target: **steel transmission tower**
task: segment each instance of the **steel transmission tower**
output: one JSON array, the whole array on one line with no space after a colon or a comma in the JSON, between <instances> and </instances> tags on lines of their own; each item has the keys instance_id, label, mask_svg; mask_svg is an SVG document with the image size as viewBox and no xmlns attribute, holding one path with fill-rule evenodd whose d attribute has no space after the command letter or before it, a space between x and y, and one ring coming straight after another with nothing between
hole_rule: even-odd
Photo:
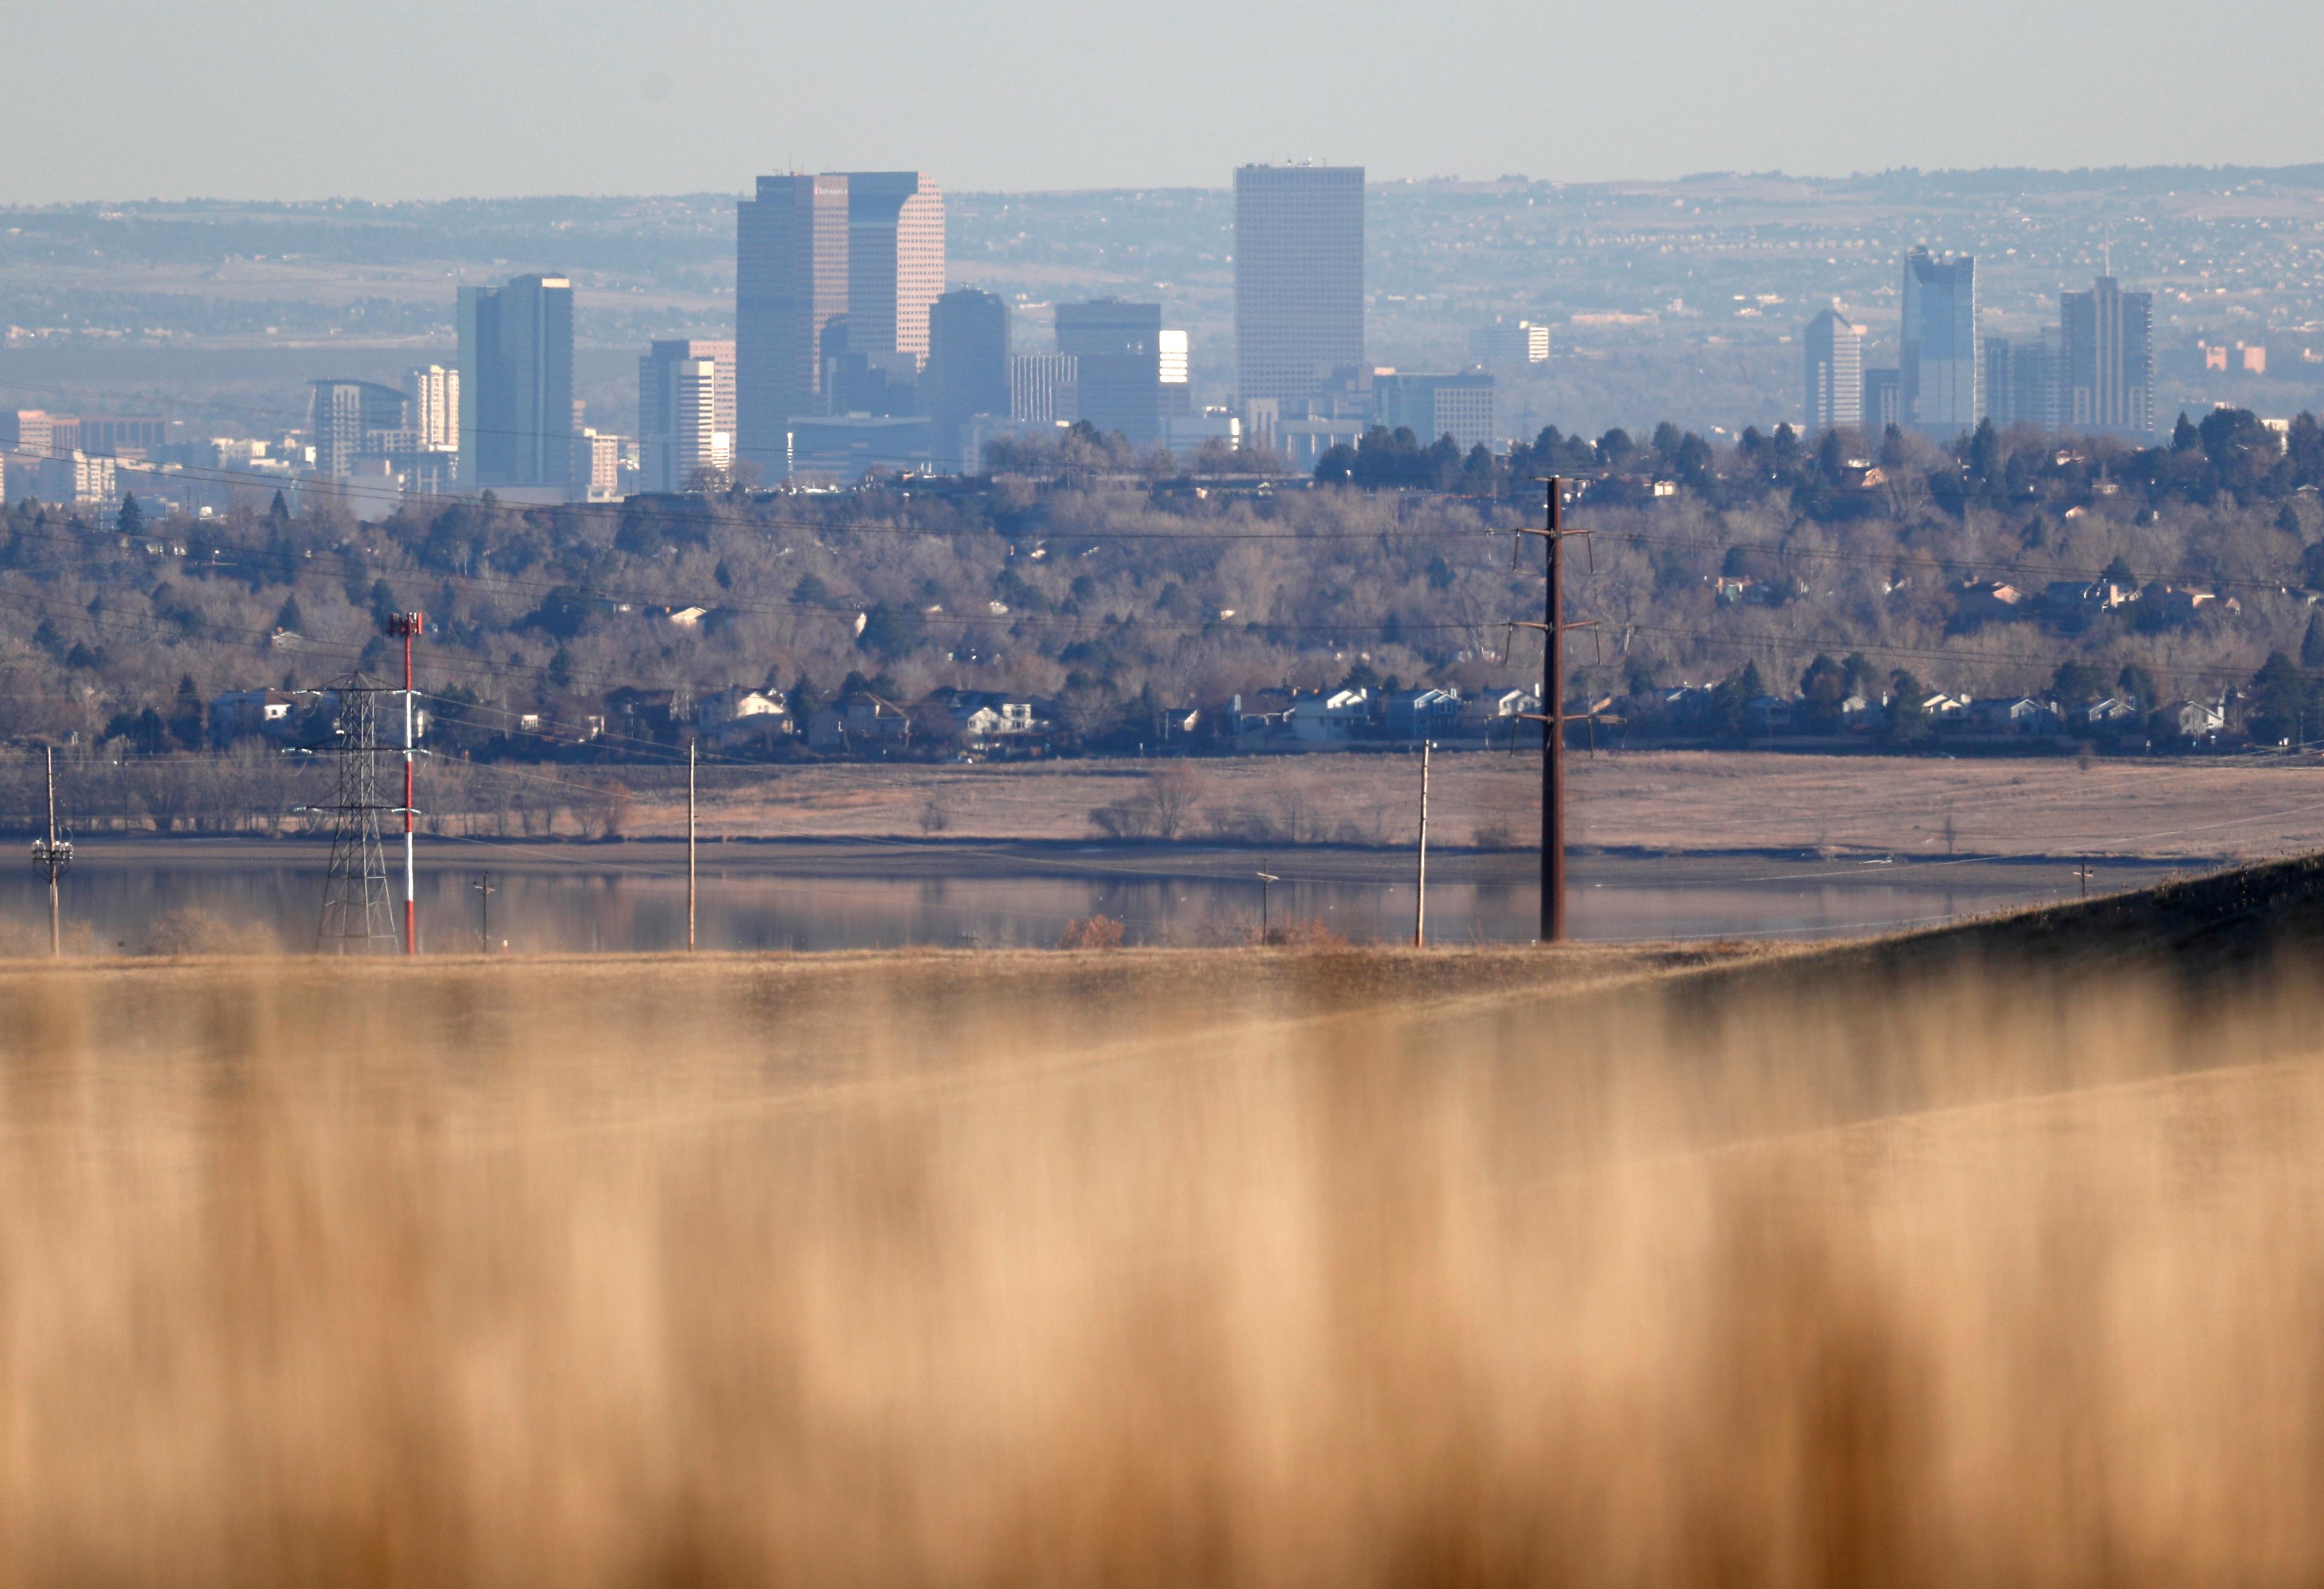
<instances>
[{"instance_id":1,"label":"steel transmission tower","mask_svg":"<svg viewBox=\"0 0 2324 1589\"><path fill-rule=\"evenodd\" d=\"M333 814L334 836L317 947L340 953L394 949L398 938L384 852L381 818L393 807L380 799L378 703L383 688L362 672L351 672L333 684L338 702L335 750L337 778L334 803L321 808Z\"/></svg>"}]
</instances>

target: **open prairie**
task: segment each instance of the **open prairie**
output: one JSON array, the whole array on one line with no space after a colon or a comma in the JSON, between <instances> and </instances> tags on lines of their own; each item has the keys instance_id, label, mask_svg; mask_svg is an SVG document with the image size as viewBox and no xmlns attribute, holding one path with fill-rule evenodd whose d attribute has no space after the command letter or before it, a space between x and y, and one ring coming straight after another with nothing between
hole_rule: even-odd
<instances>
[{"instance_id":1,"label":"open prairie","mask_svg":"<svg viewBox=\"0 0 2324 1589\"><path fill-rule=\"evenodd\" d=\"M2324 1085L2310 961L2324 935L2317 866L2302 863L1844 950L1192 951L341 963L254 959L13 968L0 983L0 1584L1719 1584L2314 1582L2324 1557Z\"/></svg>"},{"instance_id":2,"label":"open prairie","mask_svg":"<svg viewBox=\"0 0 2324 1589\"><path fill-rule=\"evenodd\" d=\"M1606 753L1591 758L1577 752L1567 760L1574 793L1568 833L1576 844L1691 853L1821 847L1880 855L2106 855L2183 861L2254 859L2305 852L2324 840L2324 768L2312 757L2076 759L2065 756L1970 759L1686 752ZM1133 796L1157 770L1183 781L1184 833L1310 843L1409 844L1417 820L1417 754L1324 754L1150 762L1090 761L962 766L855 763L718 770L703 777L702 833L710 837L893 837L927 832L931 813L946 838L1051 839L1095 834L1091 813ZM1539 756L1479 752L1439 755L1433 769L1432 837L1439 845L1531 845L1538 832ZM684 834L684 780L653 770L622 771L633 793L623 830L643 837Z\"/></svg>"}]
</instances>

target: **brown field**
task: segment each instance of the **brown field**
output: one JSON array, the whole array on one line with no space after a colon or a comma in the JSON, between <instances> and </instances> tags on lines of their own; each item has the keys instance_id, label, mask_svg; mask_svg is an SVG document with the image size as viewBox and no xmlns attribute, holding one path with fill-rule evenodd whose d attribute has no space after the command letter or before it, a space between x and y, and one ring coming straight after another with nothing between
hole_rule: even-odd
<instances>
[{"instance_id":1,"label":"brown field","mask_svg":"<svg viewBox=\"0 0 2324 1589\"><path fill-rule=\"evenodd\" d=\"M0 1584L1731 1584L2306 1583L2324 1566L2324 1091L2312 980L2324 868L2304 864L1840 951L1178 952L339 964L260 959L0 971Z\"/></svg>"},{"instance_id":2,"label":"brown field","mask_svg":"<svg viewBox=\"0 0 2324 1589\"><path fill-rule=\"evenodd\" d=\"M1969 760L1662 752L1573 757L1573 843L1684 852L1826 847L1877 854L2094 855L2176 860L2255 859L2306 852L2324 842L2324 767L2309 759L2077 760L2067 757ZM1176 767L1193 786L1192 835L1270 828L1316 842L1407 845L1417 820L1416 756L1333 754L1158 763L1094 762L966 766L837 764L706 774L701 831L707 836L840 837L918 836L929 801L941 808L947 838L1068 839L1093 834L1089 813L1133 793L1155 766ZM1432 836L1448 846L1497 837L1528 845L1538 832L1538 757L1463 752L1436 758L1432 790ZM683 834L683 783L642 781L625 830L641 837Z\"/></svg>"}]
</instances>

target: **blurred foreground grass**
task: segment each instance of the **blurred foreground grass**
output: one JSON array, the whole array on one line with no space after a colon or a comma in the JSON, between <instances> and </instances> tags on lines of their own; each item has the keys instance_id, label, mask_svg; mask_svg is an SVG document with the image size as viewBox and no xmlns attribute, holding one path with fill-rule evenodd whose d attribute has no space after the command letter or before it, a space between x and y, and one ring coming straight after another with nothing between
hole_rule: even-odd
<instances>
[{"instance_id":1,"label":"blurred foreground grass","mask_svg":"<svg viewBox=\"0 0 2324 1589\"><path fill-rule=\"evenodd\" d=\"M2317 996L2264 954L2190 978L2190 950L2090 915L1942 940L1832 952L1184 953L361 964L254 959L0 973L0 1584L1575 1584L2308 1582L2324 1569L2324 1070L2310 1063ZM2042 953L2079 932L2114 938L2097 955Z\"/></svg>"}]
</instances>

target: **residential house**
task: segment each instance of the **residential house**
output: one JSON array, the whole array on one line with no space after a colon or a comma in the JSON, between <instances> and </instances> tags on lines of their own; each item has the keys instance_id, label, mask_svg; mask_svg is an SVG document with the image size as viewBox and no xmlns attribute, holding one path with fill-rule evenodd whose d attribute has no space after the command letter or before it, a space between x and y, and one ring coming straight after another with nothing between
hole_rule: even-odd
<instances>
[{"instance_id":1,"label":"residential house","mask_svg":"<svg viewBox=\"0 0 2324 1589\"><path fill-rule=\"evenodd\" d=\"M1508 688L1483 693L1462 699L1459 717L1463 727L1471 733L1480 731L1488 725L1517 718L1526 713L1537 713L1540 709L1538 693L1519 688Z\"/></svg>"},{"instance_id":2,"label":"residential house","mask_svg":"<svg viewBox=\"0 0 2324 1589\"><path fill-rule=\"evenodd\" d=\"M1792 729L1794 719L1794 705L1792 700L1772 695L1757 697L1747 704L1745 712L1748 733L1763 735L1787 733Z\"/></svg>"},{"instance_id":3,"label":"residential house","mask_svg":"<svg viewBox=\"0 0 2324 1589\"><path fill-rule=\"evenodd\" d=\"M698 734L720 748L780 738L793 732L785 695L779 690L731 687L696 699L693 719Z\"/></svg>"},{"instance_id":4,"label":"residential house","mask_svg":"<svg viewBox=\"0 0 2324 1589\"><path fill-rule=\"evenodd\" d=\"M1929 721L1957 723L1964 720L1973 702L1969 697L1937 692L1923 698L1921 703L1922 713Z\"/></svg>"},{"instance_id":5,"label":"residential house","mask_svg":"<svg viewBox=\"0 0 2324 1589\"><path fill-rule=\"evenodd\" d=\"M1540 725L1524 721L1527 715L1538 715L1541 710L1538 692L1519 688L1508 688L1485 692L1462 699L1458 719L1458 733L1464 737L1482 737L1489 744L1508 745L1515 739L1536 734Z\"/></svg>"},{"instance_id":6,"label":"residential house","mask_svg":"<svg viewBox=\"0 0 2324 1589\"><path fill-rule=\"evenodd\" d=\"M2170 702L2158 713L2178 734L2190 740L2203 741L2216 737L2225 728L2226 714L2222 707L2185 699Z\"/></svg>"},{"instance_id":7,"label":"residential house","mask_svg":"<svg viewBox=\"0 0 2324 1589\"><path fill-rule=\"evenodd\" d=\"M1462 704L1458 691L1434 688L1394 692L1386 697L1385 719L1387 733L1391 739L1414 740L1451 737L1460 727Z\"/></svg>"},{"instance_id":8,"label":"residential house","mask_svg":"<svg viewBox=\"0 0 2324 1589\"><path fill-rule=\"evenodd\" d=\"M222 692L210 701L208 713L209 732L214 745L224 749L246 735L285 736L291 731L299 707L299 697L278 688Z\"/></svg>"},{"instance_id":9,"label":"residential house","mask_svg":"<svg viewBox=\"0 0 2324 1589\"><path fill-rule=\"evenodd\" d=\"M953 691L946 707L960 739L974 746L1028 745L1048 732L1054 725L1044 704L1028 697L1013 697L1000 692Z\"/></svg>"},{"instance_id":10,"label":"residential house","mask_svg":"<svg viewBox=\"0 0 2324 1589\"><path fill-rule=\"evenodd\" d=\"M815 750L853 754L877 753L909 743L910 716L904 707L860 690L839 697L813 714L808 724L808 743Z\"/></svg>"},{"instance_id":11,"label":"residential house","mask_svg":"<svg viewBox=\"0 0 2324 1589\"><path fill-rule=\"evenodd\" d=\"M1693 729L1702 727L1710 715L1712 697L1711 687L1687 684L1656 692L1655 715L1664 724L1674 729Z\"/></svg>"},{"instance_id":12,"label":"residential house","mask_svg":"<svg viewBox=\"0 0 2324 1589\"><path fill-rule=\"evenodd\" d=\"M2023 616L2030 608L2032 599L2026 592L2006 581L1967 581L1959 588L1956 612L1960 620L1971 624Z\"/></svg>"},{"instance_id":13,"label":"residential house","mask_svg":"<svg viewBox=\"0 0 2324 1589\"><path fill-rule=\"evenodd\" d=\"M657 739L670 739L679 702L676 691L624 686L608 692L604 697L605 717L617 725L615 731L625 736Z\"/></svg>"},{"instance_id":14,"label":"residential house","mask_svg":"<svg viewBox=\"0 0 2324 1589\"><path fill-rule=\"evenodd\" d=\"M1230 698L1227 714L1231 734L1236 741L1248 744L1271 738L1286 738L1291 734L1292 694L1285 690L1270 689L1246 695L1239 693Z\"/></svg>"},{"instance_id":15,"label":"residential house","mask_svg":"<svg viewBox=\"0 0 2324 1589\"><path fill-rule=\"evenodd\" d=\"M1986 734L2053 734L2059 730L2058 712L2049 703L2028 697L1994 697L1975 703L1971 714L1977 726Z\"/></svg>"},{"instance_id":16,"label":"residential house","mask_svg":"<svg viewBox=\"0 0 2324 1589\"><path fill-rule=\"evenodd\" d=\"M2080 725L2088 729L2102 732L2116 732L2135 725L2142 716L2135 704L2118 697L2110 697L2089 704L2074 715Z\"/></svg>"},{"instance_id":17,"label":"residential house","mask_svg":"<svg viewBox=\"0 0 2324 1589\"><path fill-rule=\"evenodd\" d=\"M2138 599L2136 588L2109 581L2061 580L2046 583L2036 602L2043 616L2058 623L2079 624Z\"/></svg>"},{"instance_id":18,"label":"residential house","mask_svg":"<svg viewBox=\"0 0 2324 1589\"><path fill-rule=\"evenodd\" d=\"M2222 601L2214 591L2190 587L2180 587L2156 582L2149 585L2142 594L2142 598L2158 604L2165 618L2176 622L2190 621L2199 612L2209 609L2226 614L2240 613L2240 601L2231 597Z\"/></svg>"},{"instance_id":19,"label":"residential house","mask_svg":"<svg viewBox=\"0 0 2324 1589\"><path fill-rule=\"evenodd\" d=\"M1360 688L1295 696L1290 712L1290 724L1294 737L1303 744L1342 743L1367 735L1373 726L1374 696L1370 689Z\"/></svg>"}]
</instances>

